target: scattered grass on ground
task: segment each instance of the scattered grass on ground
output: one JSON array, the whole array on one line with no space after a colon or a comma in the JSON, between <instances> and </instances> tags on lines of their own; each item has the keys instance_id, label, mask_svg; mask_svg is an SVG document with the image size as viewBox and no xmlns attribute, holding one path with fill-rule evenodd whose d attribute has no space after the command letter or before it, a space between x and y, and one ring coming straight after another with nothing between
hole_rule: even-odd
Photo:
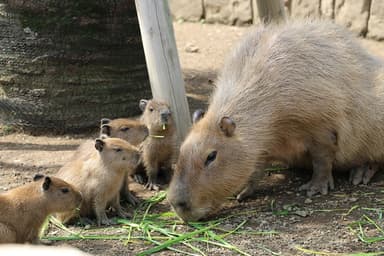
<instances>
[{"instance_id":1,"label":"scattered grass on ground","mask_svg":"<svg viewBox=\"0 0 384 256\"><path fill-rule=\"evenodd\" d=\"M231 229L222 228L222 224L240 215L250 216L255 214L255 211L247 211L215 220L200 222L196 222L185 224L172 212L154 213L149 213L153 206L164 200L166 196L166 192L162 192L144 201L139 206L131 219L115 219L117 224L113 227L86 229L82 229L76 232L66 227L53 217L50 217L50 223L68 234L64 236L56 236L48 235L43 238L52 241L85 240L116 240L120 241L126 245L139 243L144 245L148 248L137 254L141 256L147 255L167 249L187 255L207 255L207 250L211 247L220 247L234 252L239 255L251 255L231 243L225 238L238 234L261 235L276 235L277 231L251 231L243 229L247 221L246 219ZM261 244L255 245L267 254L272 255L279 255L279 253L272 251Z\"/></svg>"}]
</instances>

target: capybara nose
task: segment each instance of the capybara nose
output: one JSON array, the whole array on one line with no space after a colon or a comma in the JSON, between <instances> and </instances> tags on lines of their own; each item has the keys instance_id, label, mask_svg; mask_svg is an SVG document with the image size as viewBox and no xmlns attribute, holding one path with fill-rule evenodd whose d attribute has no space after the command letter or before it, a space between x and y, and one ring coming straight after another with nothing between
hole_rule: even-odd
<instances>
[{"instance_id":1,"label":"capybara nose","mask_svg":"<svg viewBox=\"0 0 384 256\"><path fill-rule=\"evenodd\" d=\"M161 119L167 121L170 114L170 111L169 110L165 110L161 112L160 115L161 115Z\"/></svg>"},{"instance_id":2,"label":"capybara nose","mask_svg":"<svg viewBox=\"0 0 384 256\"><path fill-rule=\"evenodd\" d=\"M170 204L175 208L176 211L185 211L190 209L190 207L188 203L186 201L180 200L181 201L177 201Z\"/></svg>"}]
</instances>

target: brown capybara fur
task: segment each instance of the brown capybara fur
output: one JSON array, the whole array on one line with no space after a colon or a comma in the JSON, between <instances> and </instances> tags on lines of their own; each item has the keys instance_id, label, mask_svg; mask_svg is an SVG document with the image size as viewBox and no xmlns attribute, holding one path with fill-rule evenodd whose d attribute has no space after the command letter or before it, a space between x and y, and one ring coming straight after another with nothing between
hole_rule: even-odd
<instances>
[{"instance_id":1,"label":"brown capybara fur","mask_svg":"<svg viewBox=\"0 0 384 256\"><path fill-rule=\"evenodd\" d=\"M39 243L39 232L45 220L50 214L58 212L71 211L79 207L82 199L80 192L71 185L64 181L58 178L40 175L35 175L34 181L0 194L0 243Z\"/></svg>"},{"instance_id":2,"label":"brown capybara fur","mask_svg":"<svg viewBox=\"0 0 384 256\"><path fill-rule=\"evenodd\" d=\"M83 143L75 153L74 157L60 169L56 176L72 184L82 192L83 199L79 213L81 217L92 217L96 215L97 225L107 225L111 223L106 214L106 208L111 205L120 217L126 217L129 215L121 208L119 192L125 176L125 173L134 170L139 160L139 152L137 148L124 140L117 138L107 138L101 137L93 141L87 141ZM77 216L72 212L57 214L57 218L64 223Z\"/></svg>"},{"instance_id":3,"label":"brown capybara fur","mask_svg":"<svg viewBox=\"0 0 384 256\"><path fill-rule=\"evenodd\" d=\"M100 134L104 134L110 137L115 138L119 138L123 139L127 141L131 144L135 146L139 146L139 144L143 142L148 135L148 130L146 126L140 120L128 118L121 118L113 119L103 118L101 121Z\"/></svg>"},{"instance_id":4,"label":"brown capybara fur","mask_svg":"<svg viewBox=\"0 0 384 256\"><path fill-rule=\"evenodd\" d=\"M100 124L100 134L109 136L107 137L118 138L123 139L127 141L131 144L137 147L147 138L148 134L148 129L141 121L137 119L125 118L120 118L114 119L102 118ZM129 189L130 177L127 173L120 191L120 195L122 199L128 202L133 205L138 204L139 200L131 193ZM145 184L145 175L146 177L145 169L141 161L140 162L132 173L134 180L141 184Z\"/></svg>"},{"instance_id":5,"label":"brown capybara fur","mask_svg":"<svg viewBox=\"0 0 384 256\"><path fill-rule=\"evenodd\" d=\"M348 169L372 162L382 162L384 155L384 101L382 69L382 63L367 53L348 32L336 25L325 21L293 21L280 25L261 26L250 32L229 58L220 74L207 111L194 125L181 147L176 169L168 193L168 199L173 208L182 219L189 221L200 219L218 210L226 197L239 193L238 200L253 194L265 166L272 161L280 161L292 166L301 166L308 162L312 165L313 173L311 181L301 187L310 195L317 193L325 194L334 187L332 169Z\"/></svg>"},{"instance_id":6,"label":"brown capybara fur","mask_svg":"<svg viewBox=\"0 0 384 256\"><path fill-rule=\"evenodd\" d=\"M158 182L158 175L161 168L167 172L166 176L170 177L172 174L172 164L177 138L175 124L168 104L159 100L146 100L142 99L140 102L140 107L143 112L141 118L141 122L145 124L149 132L148 136L141 145L140 149L142 153L142 160L145 167L148 178L148 181L145 187L151 190L155 189L155 190L159 189Z\"/></svg>"}]
</instances>

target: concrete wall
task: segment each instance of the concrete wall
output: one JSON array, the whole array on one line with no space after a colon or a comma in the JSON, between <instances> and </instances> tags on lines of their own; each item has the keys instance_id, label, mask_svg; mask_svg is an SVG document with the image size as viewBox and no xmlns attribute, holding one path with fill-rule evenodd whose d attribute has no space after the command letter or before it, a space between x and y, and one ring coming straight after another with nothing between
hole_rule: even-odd
<instances>
[{"instance_id":1,"label":"concrete wall","mask_svg":"<svg viewBox=\"0 0 384 256\"><path fill-rule=\"evenodd\" d=\"M384 40L384 0L285 0L286 11L288 15L293 18L299 18L308 17L332 19L337 23L345 26L358 35L378 40ZM219 23L231 25L245 25L256 24L260 23L257 11L256 0L169 0L170 5L173 16L175 20L182 19L188 21L195 21L204 20L208 23Z\"/></svg>"}]
</instances>

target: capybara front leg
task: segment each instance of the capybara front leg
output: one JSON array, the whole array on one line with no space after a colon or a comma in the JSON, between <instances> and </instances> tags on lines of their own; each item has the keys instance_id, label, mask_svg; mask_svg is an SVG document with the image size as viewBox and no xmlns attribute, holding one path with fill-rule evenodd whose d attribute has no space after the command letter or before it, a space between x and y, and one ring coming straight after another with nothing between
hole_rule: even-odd
<instances>
[{"instance_id":1,"label":"capybara front leg","mask_svg":"<svg viewBox=\"0 0 384 256\"><path fill-rule=\"evenodd\" d=\"M115 210L117 215L120 217L125 218L130 217L132 216L128 213L121 207L119 195L117 195L112 201L112 206Z\"/></svg>"},{"instance_id":2,"label":"capybara front leg","mask_svg":"<svg viewBox=\"0 0 384 256\"><path fill-rule=\"evenodd\" d=\"M310 181L299 188L299 190L307 190L307 196L311 196L320 193L324 195L328 194L328 189L334 189L334 182L332 174L332 170L333 154L325 149L318 148L311 152L313 171L312 177Z\"/></svg>"},{"instance_id":3,"label":"capybara front leg","mask_svg":"<svg viewBox=\"0 0 384 256\"><path fill-rule=\"evenodd\" d=\"M3 224L5 223L0 223L0 244L3 243L15 243L17 242L17 238L15 230L8 226L10 225Z\"/></svg>"},{"instance_id":4,"label":"capybara front leg","mask_svg":"<svg viewBox=\"0 0 384 256\"><path fill-rule=\"evenodd\" d=\"M139 184L144 185L146 184L148 179L146 173L144 165L142 160L136 168L135 172L133 176L134 181Z\"/></svg>"},{"instance_id":5,"label":"capybara front leg","mask_svg":"<svg viewBox=\"0 0 384 256\"><path fill-rule=\"evenodd\" d=\"M147 167L147 172L148 180L146 185L145 186L146 189L150 190L154 190L158 191L160 188L158 185L157 179L158 177L158 164L155 164Z\"/></svg>"},{"instance_id":6,"label":"capybara front leg","mask_svg":"<svg viewBox=\"0 0 384 256\"><path fill-rule=\"evenodd\" d=\"M129 179L129 175L127 175L124 177L124 181L122 187L120 191L120 197L125 201L134 206L135 206L139 203L139 199L134 196L131 192L129 188L129 184L130 180Z\"/></svg>"},{"instance_id":7,"label":"capybara front leg","mask_svg":"<svg viewBox=\"0 0 384 256\"><path fill-rule=\"evenodd\" d=\"M112 223L112 221L108 219L108 218L105 211L106 209L106 203L95 200L94 206L94 210L96 217L98 226L105 225L111 225Z\"/></svg>"}]
</instances>

